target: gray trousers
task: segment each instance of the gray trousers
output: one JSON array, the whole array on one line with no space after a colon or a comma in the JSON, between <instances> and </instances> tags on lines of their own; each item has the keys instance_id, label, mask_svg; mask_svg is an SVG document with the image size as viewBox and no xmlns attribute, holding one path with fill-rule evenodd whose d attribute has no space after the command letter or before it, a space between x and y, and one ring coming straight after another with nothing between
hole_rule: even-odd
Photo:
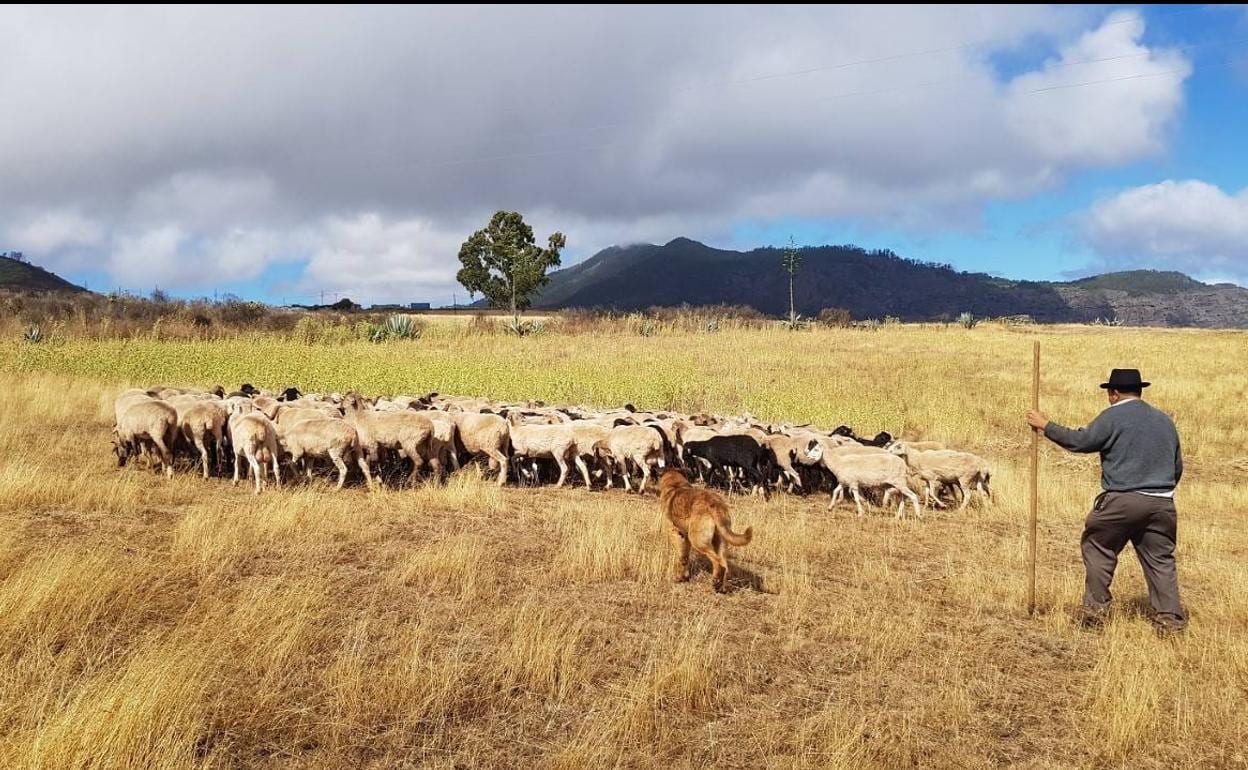
<instances>
[{"instance_id":1,"label":"gray trousers","mask_svg":"<svg viewBox=\"0 0 1248 770\"><path fill-rule=\"evenodd\" d=\"M1159 617L1181 625L1187 621L1181 605L1174 554L1177 534L1177 513L1173 499L1149 496L1134 492L1104 492L1097 500L1086 520L1081 545L1086 572L1084 603L1088 609L1097 612L1107 609L1111 600L1110 587L1120 552L1128 541L1132 543L1144 573L1151 605Z\"/></svg>"}]
</instances>

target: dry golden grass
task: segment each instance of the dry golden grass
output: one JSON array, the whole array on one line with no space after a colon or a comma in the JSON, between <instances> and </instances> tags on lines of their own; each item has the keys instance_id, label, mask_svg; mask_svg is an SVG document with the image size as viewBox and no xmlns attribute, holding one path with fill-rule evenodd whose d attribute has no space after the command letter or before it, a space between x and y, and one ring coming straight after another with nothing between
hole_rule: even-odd
<instances>
[{"instance_id":1,"label":"dry golden grass","mask_svg":"<svg viewBox=\"0 0 1248 770\"><path fill-rule=\"evenodd\" d=\"M0 658L0 768L696 767L1242 767L1248 765L1248 533L1248 404L1242 372L1244 334L1067 328L946 330L902 327L873 333L739 331L717 335L483 340L470 351L429 347L338 347L311 363L322 380L355 377L384 362L386 388L469 390L489 395L729 409L945 438L993 457L999 504L896 523L885 511L857 520L849 506L826 514L824 498L732 499L734 524L755 527L755 542L733 553L737 590L714 596L705 571L681 586L666 582L670 553L653 498L598 491L497 488L472 468L439 487L335 494L324 480L252 497L248 489L182 472L169 481L137 468L116 469L107 445L112 393L139 374L134 359L81 344L96 376L75 375L59 356L0 349ZM1029 342L1038 335L1045 347L1045 408L1057 418L1081 423L1102 407L1095 384L1110 366L1137 362L1156 384L1149 396L1176 416L1190 463L1180 494L1180 576L1192 623L1183 639L1158 639L1142 618L1147 598L1134 556L1125 552L1115 587L1120 611L1102 633L1082 632L1068 618L1082 591L1077 535L1096 482L1095 461L1044 449L1038 616L1029 620L1024 608L1026 391ZM216 359L198 348L184 373L158 361L162 381L212 381ZM188 349L168 342L171 362Z\"/></svg>"}]
</instances>

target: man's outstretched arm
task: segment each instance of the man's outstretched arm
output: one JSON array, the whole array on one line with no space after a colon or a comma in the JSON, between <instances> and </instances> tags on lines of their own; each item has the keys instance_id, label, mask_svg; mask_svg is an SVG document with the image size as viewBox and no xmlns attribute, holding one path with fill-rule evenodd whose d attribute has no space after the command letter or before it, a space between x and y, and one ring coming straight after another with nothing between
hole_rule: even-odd
<instances>
[{"instance_id":1,"label":"man's outstretched arm","mask_svg":"<svg viewBox=\"0 0 1248 770\"><path fill-rule=\"evenodd\" d=\"M1045 436L1056 444L1072 452L1083 453L1099 452L1107 444L1111 433L1108 419L1102 414L1085 428L1079 429L1068 428L1049 420L1044 413L1032 410L1027 413L1027 420L1032 429L1041 430Z\"/></svg>"}]
</instances>

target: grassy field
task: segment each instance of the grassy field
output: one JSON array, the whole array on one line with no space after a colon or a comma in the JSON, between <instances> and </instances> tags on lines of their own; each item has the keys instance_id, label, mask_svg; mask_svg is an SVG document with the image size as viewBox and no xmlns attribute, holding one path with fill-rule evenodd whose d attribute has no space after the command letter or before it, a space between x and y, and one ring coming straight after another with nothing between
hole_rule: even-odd
<instances>
[{"instance_id":1,"label":"grassy field","mask_svg":"<svg viewBox=\"0 0 1248 770\"><path fill-rule=\"evenodd\" d=\"M414 343L302 345L264 336L212 343L152 339L0 343L0 712L0 768L768 767L1248 767L1248 426L1243 333L987 325L840 330L467 337L436 333ZM736 552L737 586L725 597L711 593L706 571L680 586L666 581L669 553L654 497L602 491L496 488L469 469L439 487L336 494L323 482L262 494L182 472L169 481L137 468L117 469L108 447L112 397L125 384L238 384L244 380L268 387L459 393L571 403L748 411L755 416L943 439L991 458L998 504L897 523L882 510L858 520L849 507L825 513L826 497L733 498L734 522L755 527L754 543ZM1135 558L1125 552L1115 587L1119 612L1102 632L1081 631L1069 619L1082 593L1079 528L1097 486L1096 460L1043 449L1038 615L1028 619L1024 605L1026 407L1032 339L1044 345L1043 409L1066 424L1083 424L1105 405L1097 384L1112 366L1139 366L1155 384L1148 397L1176 417L1189 466L1178 496L1180 577L1192 624L1182 639L1158 639L1143 618L1147 597Z\"/></svg>"}]
</instances>

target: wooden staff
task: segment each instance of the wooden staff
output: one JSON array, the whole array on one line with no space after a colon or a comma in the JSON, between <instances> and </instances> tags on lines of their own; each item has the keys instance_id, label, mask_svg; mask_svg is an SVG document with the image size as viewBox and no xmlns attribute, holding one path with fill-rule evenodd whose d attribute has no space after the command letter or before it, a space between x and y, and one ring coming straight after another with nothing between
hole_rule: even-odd
<instances>
[{"instance_id":1,"label":"wooden staff","mask_svg":"<svg viewBox=\"0 0 1248 770\"><path fill-rule=\"evenodd\" d=\"M1030 456L1029 501L1030 506L1027 575L1028 586L1027 590L1028 610L1029 616L1035 613L1035 602L1037 539L1038 477L1038 462L1039 432L1033 429L1031 437ZM1034 341L1033 354L1032 401L1032 409L1039 411L1040 359L1040 341Z\"/></svg>"}]
</instances>

